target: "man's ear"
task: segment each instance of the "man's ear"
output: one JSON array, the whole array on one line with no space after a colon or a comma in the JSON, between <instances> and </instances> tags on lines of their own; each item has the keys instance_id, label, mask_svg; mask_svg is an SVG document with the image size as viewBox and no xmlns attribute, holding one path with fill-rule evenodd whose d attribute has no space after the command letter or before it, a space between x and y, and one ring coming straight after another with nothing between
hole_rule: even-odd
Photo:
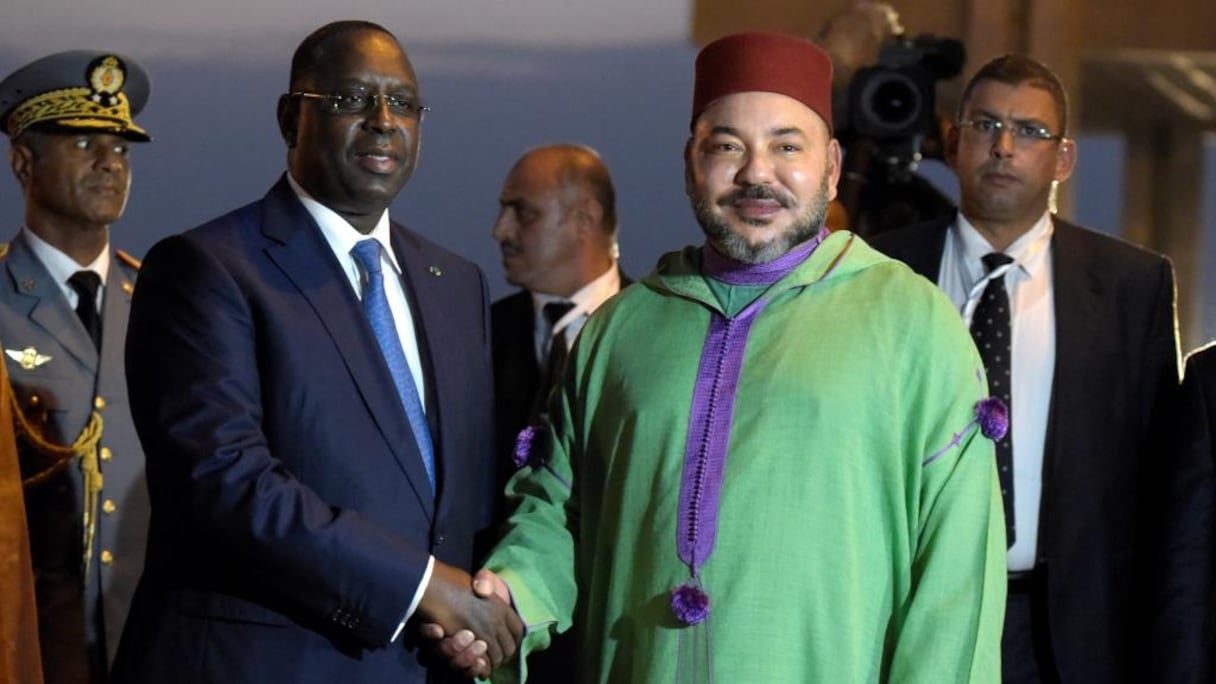
<instances>
[{"instance_id":1,"label":"man's ear","mask_svg":"<svg viewBox=\"0 0 1216 684\"><path fill-rule=\"evenodd\" d=\"M835 138L830 138L826 153L826 165L825 172L828 177L828 182L829 200L836 199L838 192L838 184L842 172L843 152L838 140Z\"/></svg>"},{"instance_id":2,"label":"man's ear","mask_svg":"<svg viewBox=\"0 0 1216 684\"><path fill-rule=\"evenodd\" d=\"M951 124L947 130L946 134L944 155L947 165L952 169L957 169L957 160L960 130L957 125Z\"/></svg>"},{"instance_id":3,"label":"man's ear","mask_svg":"<svg viewBox=\"0 0 1216 684\"><path fill-rule=\"evenodd\" d=\"M685 171L684 175L686 196L692 196L694 190L694 186L692 174L693 137L689 137L684 148L684 153Z\"/></svg>"},{"instance_id":4,"label":"man's ear","mask_svg":"<svg viewBox=\"0 0 1216 684\"><path fill-rule=\"evenodd\" d=\"M294 148L297 142L299 110L298 99L287 94L280 96L277 107L277 119L281 136L288 148Z\"/></svg>"},{"instance_id":5,"label":"man's ear","mask_svg":"<svg viewBox=\"0 0 1216 684\"><path fill-rule=\"evenodd\" d=\"M579 218L579 229L582 236L593 236L602 232L603 208L598 201L590 197L584 197L579 202L576 208L576 214Z\"/></svg>"},{"instance_id":6,"label":"man's ear","mask_svg":"<svg viewBox=\"0 0 1216 684\"><path fill-rule=\"evenodd\" d=\"M22 188L26 188L32 177L33 167L35 160L35 156L32 149L24 144L15 142L11 144L9 153L10 165L15 176Z\"/></svg>"},{"instance_id":7,"label":"man's ear","mask_svg":"<svg viewBox=\"0 0 1216 684\"><path fill-rule=\"evenodd\" d=\"M1072 174L1074 169L1077 156L1077 151L1076 142L1068 137L1060 141L1057 151L1056 167L1053 179L1058 182L1065 182Z\"/></svg>"}]
</instances>

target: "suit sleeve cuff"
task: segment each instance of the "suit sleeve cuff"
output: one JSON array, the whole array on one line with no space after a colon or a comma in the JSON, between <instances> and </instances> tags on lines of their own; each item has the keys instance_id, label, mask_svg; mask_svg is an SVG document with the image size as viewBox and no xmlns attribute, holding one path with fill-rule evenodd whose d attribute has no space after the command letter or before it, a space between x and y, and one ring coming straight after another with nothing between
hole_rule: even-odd
<instances>
[{"instance_id":1,"label":"suit sleeve cuff","mask_svg":"<svg viewBox=\"0 0 1216 684\"><path fill-rule=\"evenodd\" d=\"M432 573L435 560L433 555L428 558L427 567L415 592L411 602L406 611L396 630L393 634L389 642L396 642L403 630L405 625L415 612L428 586Z\"/></svg>"}]
</instances>

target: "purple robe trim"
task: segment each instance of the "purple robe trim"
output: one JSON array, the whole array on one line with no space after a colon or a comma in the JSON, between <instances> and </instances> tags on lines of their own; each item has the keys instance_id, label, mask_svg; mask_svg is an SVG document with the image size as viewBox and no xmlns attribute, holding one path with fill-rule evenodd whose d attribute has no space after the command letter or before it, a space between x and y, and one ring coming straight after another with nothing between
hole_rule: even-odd
<instances>
[{"instance_id":1,"label":"purple robe trim","mask_svg":"<svg viewBox=\"0 0 1216 684\"><path fill-rule=\"evenodd\" d=\"M696 578L699 568L712 552L716 536L718 507L733 415L734 402L751 325L767 303L766 299L760 298L731 320L714 313L703 350L694 390L679 502L679 525L677 548L680 557Z\"/></svg>"},{"instance_id":2,"label":"purple robe trim","mask_svg":"<svg viewBox=\"0 0 1216 684\"><path fill-rule=\"evenodd\" d=\"M693 581L674 587L672 594L672 612L685 624L696 624L708 616L709 596L699 584L699 569L712 553L716 537L719 507L737 389L751 327L769 301L762 296L730 319L715 311L712 315L695 382L680 492L677 543L678 556L689 568ZM705 274L731 284L771 284L782 278L807 259L827 234L825 229L813 240L768 264L746 265L724 259L708 248L703 249L703 270Z\"/></svg>"},{"instance_id":3,"label":"purple robe trim","mask_svg":"<svg viewBox=\"0 0 1216 684\"><path fill-rule=\"evenodd\" d=\"M1008 413L1004 403L999 398L989 397L978 401L974 408L976 416L960 431L954 434L946 446L929 456L922 462L922 466L928 466L952 449L960 445L964 437L974 428L978 426L983 435L993 441L998 441L1004 437L1008 428Z\"/></svg>"},{"instance_id":4,"label":"purple robe trim","mask_svg":"<svg viewBox=\"0 0 1216 684\"><path fill-rule=\"evenodd\" d=\"M795 267L805 261L824 239L830 235L830 231L824 226L813 239L800 245L773 261L760 264L752 264L740 262L720 254L708 244L702 247L702 269L704 274L726 283L734 285L770 285L786 275Z\"/></svg>"},{"instance_id":5,"label":"purple robe trim","mask_svg":"<svg viewBox=\"0 0 1216 684\"><path fill-rule=\"evenodd\" d=\"M952 449L959 446L963 438L976 426L978 421L974 419L960 431L954 434L949 442L945 446L922 461L922 467L930 465Z\"/></svg>"},{"instance_id":6,"label":"purple robe trim","mask_svg":"<svg viewBox=\"0 0 1216 684\"><path fill-rule=\"evenodd\" d=\"M1009 423L1009 413L1008 408L1000 398L994 397L989 397L979 401L975 408L976 415L984 435L995 442L1004 438L1008 431Z\"/></svg>"},{"instance_id":7,"label":"purple robe trim","mask_svg":"<svg viewBox=\"0 0 1216 684\"><path fill-rule=\"evenodd\" d=\"M512 456L514 464L517 468L521 468L527 465L532 455L537 435L537 428L532 425L528 425L519 432L516 438Z\"/></svg>"}]
</instances>

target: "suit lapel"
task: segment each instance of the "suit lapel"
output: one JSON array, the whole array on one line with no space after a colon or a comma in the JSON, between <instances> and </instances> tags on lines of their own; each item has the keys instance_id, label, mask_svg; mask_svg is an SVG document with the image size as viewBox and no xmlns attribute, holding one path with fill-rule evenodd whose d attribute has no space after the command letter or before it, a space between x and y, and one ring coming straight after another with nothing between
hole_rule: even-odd
<instances>
[{"instance_id":1,"label":"suit lapel","mask_svg":"<svg viewBox=\"0 0 1216 684\"><path fill-rule=\"evenodd\" d=\"M407 477L428 518L432 517L434 502L426 472L391 377L357 299L351 290L346 277L312 219L283 179L269 192L263 203L262 229L269 241L266 253L306 298L332 339L367 407L398 464Z\"/></svg>"},{"instance_id":2,"label":"suit lapel","mask_svg":"<svg viewBox=\"0 0 1216 684\"><path fill-rule=\"evenodd\" d=\"M124 346L130 311L131 295L135 284L117 260L112 258L107 277L102 304L102 345L101 354L104 360L97 375L99 387L118 388L125 394L125 351ZM112 378L116 382L106 382Z\"/></svg>"},{"instance_id":3,"label":"suit lapel","mask_svg":"<svg viewBox=\"0 0 1216 684\"><path fill-rule=\"evenodd\" d=\"M97 371L98 353L90 337L73 310L69 306L59 287L30 249L20 233L12 242L6 264L16 292L27 305L29 319L62 345L74 358L91 371Z\"/></svg>"},{"instance_id":4,"label":"suit lapel","mask_svg":"<svg viewBox=\"0 0 1216 684\"><path fill-rule=\"evenodd\" d=\"M1088 363L1087 343L1099 334L1098 306L1102 299L1104 289L1100 271L1077 240L1076 228L1061 220L1053 218L1054 227L1051 253L1056 341L1054 372L1044 449L1043 479L1044 497L1040 522L1051 509L1048 498L1054 473L1058 471L1071 448L1068 441L1074 434L1063 426L1064 407L1084 406L1084 398L1080 390L1086 386ZM1053 526L1040 523L1040 533L1047 535Z\"/></svg>"},{"instance_id":5,"label":"suit lapel","mask_svg":"<svg viewBox=\"0 0 1216 684\"><path fill-rule=\"evenodd\" d=\"M503 375L506 386L498 390L505 393L516 393L519 400L526 406L532 402L540 379L540 369L536 355L535 332L535 319L531 293L524 289L509 302L510 306L503 312L502 319L503 332L495 342L503 348L494 352L501 354L503 363L497 370Z\"/></svg>"},{"instance_id":6,"label":"suit lapel","mask_svg":"<svg viewBox=\"0 0 1216 684\"><path fill-rule=\"evenodd\" d=\"M928 239L923 242L923 247L914 247L907 252L905 262L916 272L934 283L938 281L945 247L947 231L955 220L951 218L939 224L933 225L928 234Z\"/></svg>"},{"instance_id":7,"label":"suit lapel","mask_svg":"<svg viewBox=\"0 0 1216 684\"><path fill-rule=\"evenodd\" d=\"M459 331L451 327L453 318L444 311L448 302L441 269L429 262L420 242L395 223L391 228L391 242L402 269L403 284L409 303L426 379L426 413L432 432L436 470L436 492L441 495L445 476L451 473L451 464L444 440L445 428L450 429L451 417L445 417L439 407L459 405L449 401L448 393L452 391L439 380L454 375L445 370L461 360L452 356L452 345L444 345L440 341L458 339Z\"/></svg>"},{"instance_id":8,"label":"suit lapel","mask_svg":"<svg viewBox=\"0 0 1216 684\"><path fill-rule=\"evenodd\" d=\"M913 271L934 283L938 283L948 229L954 222L954 216L935 222L882 233L873 239L873 246L888 256L901 261L910 267Z\"/></svg>"}]
</instances>

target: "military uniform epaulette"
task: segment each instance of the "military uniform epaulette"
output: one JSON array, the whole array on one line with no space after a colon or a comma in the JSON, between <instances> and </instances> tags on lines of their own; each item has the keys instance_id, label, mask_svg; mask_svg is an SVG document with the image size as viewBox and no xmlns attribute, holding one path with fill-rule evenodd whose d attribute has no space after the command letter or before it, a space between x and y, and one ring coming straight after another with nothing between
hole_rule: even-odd
<instances>
[{"instance_id":1,"label":"military uniform epaulette","mask_svg":"<svg viewBox=\"0 0 1216 684\"><path fill-rule=\"evenodd\" d=\"M139 270L141 266L141 261L123 250L119 249L115 251L115 257L122 263L135 270ZM0 252L0 258L3 258L3 252ZM5 245L3 249L7 250L7 245Z\"/></svg>"}]
</instances>

